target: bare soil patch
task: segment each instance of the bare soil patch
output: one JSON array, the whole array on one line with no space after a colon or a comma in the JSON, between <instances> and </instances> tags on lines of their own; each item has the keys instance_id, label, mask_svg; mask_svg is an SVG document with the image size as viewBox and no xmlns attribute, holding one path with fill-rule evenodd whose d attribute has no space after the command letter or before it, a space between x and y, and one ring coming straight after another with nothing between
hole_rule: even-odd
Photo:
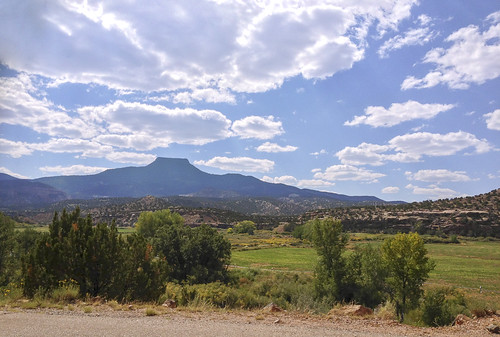
<instances>
[{"instance_id":1,"label":"bare soil patch","mask_svg":"<svg viewBox=\"0 0 500 337\"><path fill-rule=\"evenodd\" d=\"M35 335L52 336L158 336L162 335L185 336L281 336L343 336L347 335L368 336L492 336L485 328L490 324L500 322L500 317L496 316L475 319L458 326L435 328L420 328L400 324L394 321L375 318L372 316L364 318L336 315L323 316L283 312L272 313L261 311L197 311L161 308L155 308L157 316L146 316L146 308L118 311L106 305L94 306L91 313L85 313L80 307L72 310L38 309L34 310L4 309L0 312L1 336L31 336Z\"/></svg>"}]
</instances>

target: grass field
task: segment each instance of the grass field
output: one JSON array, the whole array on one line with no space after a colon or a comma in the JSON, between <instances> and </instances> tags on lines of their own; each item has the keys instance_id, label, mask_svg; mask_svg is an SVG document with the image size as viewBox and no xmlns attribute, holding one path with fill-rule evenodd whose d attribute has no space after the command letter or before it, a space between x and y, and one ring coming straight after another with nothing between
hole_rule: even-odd
<instances>
[{"instance_id":1,"label":"grass field","mask_svg":"<svg viewBox=\"0 0 500 337\"><path fill-rule=\"evenodd\" d=\"M451 286L461 289L469 298L487 303L494 308L500 309L500 241L477 241L460 238L461 243L457 244L434 243L426 244L430 257L435 261L436 265L430 276L426 286ZM279 271L290 271L313 272L317 257L315 250L310 247L273 247L253 250L236 250L232 252L232 265L260 269L271 269ZM350 245L367 242L359 236L354 235ZM368 241L373 241L374 246L382 242L371 236ZM482 286L482 293L478 290Z\"/></svg>"},{"instance_id":2,"label":"grass field","mask_svg":"<svg viewBox=\"0 0 500 337\"><path fill-rule=\"evenodd\" d=\"M317 254L313 248L303 248L282 247L278 248L270 248L241 251L232 251L232 264L237 266L262 269L270 269L286 271L290 271L313 272L317 259Z\"/></svg>"}]
</instances>

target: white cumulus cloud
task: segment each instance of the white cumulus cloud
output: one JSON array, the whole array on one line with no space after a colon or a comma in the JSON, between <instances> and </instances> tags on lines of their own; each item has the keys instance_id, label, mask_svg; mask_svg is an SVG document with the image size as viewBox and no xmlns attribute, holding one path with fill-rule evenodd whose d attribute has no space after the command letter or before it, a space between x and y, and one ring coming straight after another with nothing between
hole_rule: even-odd
<instances>
[{"instance_id":1,"label":"white cumulus cloud","mask_svg":"<svg viewBox=\"0 0 500 337\"><path fill-rule=\"evenodd\" d=\"M421 15L418 20L419 24L419 28L414 28L409 30L403 34L397 35L384 42L378 51L379 56L382 58L388 57L390 52L408 46L419 45L421 46L433 40L437 36L437 32L430 29L431 18L425 15Z\"/></svg>"},{"instance_id":2,"label":"white cumulus cloud","mask_svg":"<svg viewBox=\"0 0 500 337\"><path fill-rule=\"evenodd\" d=\"M81 165L63 166L59 165L57 166L45 166L38 168L42 171L48 173L55 173L59 175L83 175L96 174L104 171L109 168L101 167L89 166Z\"/></svg>"},{"instance_id":3,"label":"white cumulus cloud","mask_svg":"<svg viewBox=\"0 0 500 337\"><path fill-rule=\"evenodd\" d=\"M147 164L153 161L156 157L155 155L143 153L131 152L117 151L111 146L102 144L93 140L61 138L53 138L48 141L43 143L31 143L26 145L29 149L43 152L62 153L75 153L78 157L87 158L105 158L111 161L121 163Z\"/></svg>"},{"instance_id":4,"label":"white cumulus cloud","mask_svg":"<svg viewBox=\"0 0 500 337\"><path fill-rule=\"evenodd\" d=\"M314 174L314 179L320 179L330 181L353 181L372 182L370 183L378 182L378 178L381 178L385 176L385 174L375 172L363 168L359 168L351 165L334 165L329 167L323 172L318 172Z\"/></svg>"},{"instance_id":5,"label":"white cumulus cloud","mask_svg":"<svg viewBox=\"0 0 500 337\"><path fill-rule=\"evenodd\" d=\"M381 192L384 194L394 194L399 193L400 190L399 187L392 186L388 186L388 187L383 188Z\"/></svg>"},{"instance_id":6,"label":"white cumulus cloud","mask_svg":"<svg viewBox=\"0 0 500 337\"><path fill-rule=\"evenodd\" d=\"M366 165L379 166L384 164L388 159L387 151L391 150L391 147L387 145L381 145L366 143L364 142L356 147L346 147L335 154L340 160L343 164L356 165Z\"/></svg>"},{"instance_id":7,"label":"white cumulus cloud","mask_svg":"<svg viewBox=\"0 0 500 337\"><path fill-rule=\"evenodd\" d=\"M444 134L437 134L425 132L421 132L397 136L389 140L387 145L363 143L356 147L346 147L335 154L343 164L354 165L370 165L377 166L382 165L389 161L400 162L416 162L421 160L425 156L445 156L454 155L467 149L473 148L475 153L479 154L490 151L492 147L487 140L480 140L470 133L460 131Z\"/></svg>"},{"instance_id":8,"label":"white cumulus cloud","mask_svg":"<svg viewBox=\"0 0 500 337\"><path fill-rule=\"evenodd\" d=\"M189 108L182 109L178 108L170 109L160 105L152 105L134 102L125 102L119 100L104 106L89 106L81 108L78 111L82 119L89 123L97 124L106 131L101 138L103 142L107 141L116 146L133 147L139 150L148 150L158 147L165 147L171 143L201 145L228 137L232 135L229 129L231 122L228 118L218 111L212 110L197 110Z\"/></svg>"},{"instance_id":9,"label":"white cumulus cloud","mask_svg":"<svg viewBox=\"0 0 500 337\"><path fill-rule=\"evenodd\" d=\"M178 103L191 104L195 101L203 101L211 103L225 103L236 104L236 97L226 89L222 90L218 90L213 88L204 88L202 89L195 89L191 91L185 91L178 93L174 95L172 101L177 104Z\"/></svg>"},{"instance_id":10,"label":"white cumulus cloud","mask_svg":"<svg viewBox=\"0 0 500 337\"><path fill-rule=\"evenodd\" d=\"M375 127L390 127L401 123L407 121L418 119L430 119L442 112L452 109L455 106L451 104L424 104L410 100L405 103L394 103L387 109L381 106L370 106L365 109L365 115L355 116L353 120L344 123L344 125L353 126L363 124L369 125Z\"/></svg>"},{"instance_id":11,"label":"white cumulus cloud","mask_svg":"<svg viewBox=\"0 0 500 337\"><path fill-rule=\"evenodd\" d=\"M461 194L451 189L447 188L442 188L435 185L431 185L427 187L421 187L409 184L405 188L412 190L412 193L418 195L424 195L430 199L436 199L453 198L461 196Z\"/></svg>"},{"instance_id":12,"label":"white cumulus cloud","mask_svg":"<svg viewBox=\"0 0 500 337\"><path fill-rule=\"evenodd\" d=\"M26 155L30 155L33 151L27 143L23 142L13 141L1 138L0 139L0 153L9 155L10 156L14 158L19 158Z\"/></svg>"},{"instance_id":13,"label":"white cumulus cloud","mask_svg":"<svg viewBox=\"0 0 500 337\"><path fill-rule=\"evenodd\" d=\"M311 188L316 189L318 188L334 186L336 184L329 181L324 180L320 179L303 179L299 180L293 176L285 175L286 176L275 177L263 176L262 180L266 182L273 183L280 183L288 185L296 186L302 188Z\"/></svg>"},{"instance_id":14,"label":"white cumulus cloud","mask_svg":"<svg viewBox=\"0 0 500 337\"><path fill-rule=\"evenodd\" d=\"M20 74L15 77L0 77L0 123L5 123L13 125L21 125L32 129L36 132L59 137L92 137L99 133L97 129L78 118L70 117L66 112L61 110L43 96L43 92L35 87L38 85L33 81L32 77L25 74Z\"/></svg>"},{"instance_id":15,"label":"white cumulus cloud","mask_svg":"<svg viewBox=\"0 0 500 337\"><path fill-rule=\"evenodd\" d=\"M2 7L0 26L0 58L4 64L13 69L41 75L51 79L54 85L68 82L79 83L95 83L118 89L149 91L162 91L191 90L189 99L214 99L213 95L195 97L194 90L212 88L240 92L261 92L280 86L286 78L301 75L307 78L324 78L349 68L363 57L368 31L373 26L381 35L390 30L395 30L400 22L409 16L417 0L348 2L336 0L303 2L239 1L231 2L194 0L148 3L147 7L140 1L122 1L112 0L100 3L90 2L53 1L42 3L34 1L23 2L7 0Z\"/></svg>"},{"instance_id":16,"label":"white cumulus cloud","mask_svg":"<svg viewBox=\"0 0 500 337\"><path fill-rule=\"evenodd\" d=\"M260 152L276 153L281 152L293 152L295 151L299 148L291 145L281 146L275 143L266 142L258 146L256 150Z\"/></svg>"},{"instance_id":17,"label":"white cumulus cloud","mask_svg":"<svg viewBox=\"0 0 500 337\"><path fill-rule=\"evenodd\" d=\"M283 134L284 132L281 121L275 121L273 116L262 117L260 116L249 116L242 119L234 121L231 127L235 134L241 138L246 139L250 138L263 139L270 139L275 137L275 136Z\"/></svg>"},{"instance_id":18,"label":"white cumulus cloud","mask_svg":"<svg viewBox=\"0 0 500 337\"><path fill-rule=\"evenodd\" d=\"M298 181L295 177L288 175L284 175L286 176L275 177L263 176L262 180L266 182L278 184L295 185L299 182Z\"/></svg>"},{"instance_id":19,"label":"white cumulus cloud","mask_svg":"<svg viewBox=\"0 0 500 337\"><path fill-rule=\"evenodd\" d=\"M484 23L487 28L482 31L478 26L472 25L462 28L448 36L446 41L452 44L448 49L442 48L435 48L428 52L424 58L423 63L435 64L435 68L422 78L417 78L410 76L405 79L401 86L403 90L414 88L427 88L435 86L439 84L444 84L453 89L466 89L472 84L481 84L488 80L496 78L500 76L500 62L498 62L498 55L500 55L500 16L498 11L489 15Z\"/></svg>"},{"instance_id":20,"label":"white cumulus cloud","mask_svg":"<svg viewBox=\"0 0 500 337\"><path fill-rule=\"evenodd\" d=\"M464 171L451 171L444 169L429 169L427 170L420 170L414 173L410 172L405 173L408 179L420 181L425 182L435 183L450 182L464 182L472 180Z\"/></svg>"},{"instance_id":21,"label":"white cumulus cloud","mask_svg":"<svg viewBox=\"0 0 500 337\"><path fill-rule=\"evenodd\" d=\"M500 131L500 109L496 109L496 110L490 113L484 115L484 116L486 119L487 127L488 129Z\"/></svg>"},{"instance_id":22,"label":"white cumulus cloud","mask_svg":"<svg viewBox=\"0 0 500 337\"><path fill-rule=\"evenodd\" d=\"M265 159L258 159L246 157L235 157L231 158L227 157L218 157L220 156L207 160L199 160L194 162L195 165L199 165L213 167L218 168L222 170L228 171L247 172L269 172L273 170L275 162Z\"/></svg>"},{"instance_id":23,"label":"white cumulus cloud","mask_svg":"<svg viewBox=\"0 0 500 337\"><path fill-rule=\"evenodd\" d=\"M335 185L335 183L334 183L320 179L302 179L304 180L300 180L297 184L298 187L305 188L310 188L314 189L326 187L330 187Z\"/></svg>"},{"instance_id":24,"label":"white cumulus cloud","mask_svg":"<svg viewBox=\"0 0 500 337\"><path fill-rule=\"evenodd\" d=\"M389 143L398 152L420 157L423 156L444 156L453 155L463 150L473 147L476 153L484 153L490 151L492 147L487 141L478 139L473 135L469 133L461 131L444 134L436 134L425 132L421 132L412 134L408 134L401 136L397 136L390 140Z\"/></svg>"}]
</instances>

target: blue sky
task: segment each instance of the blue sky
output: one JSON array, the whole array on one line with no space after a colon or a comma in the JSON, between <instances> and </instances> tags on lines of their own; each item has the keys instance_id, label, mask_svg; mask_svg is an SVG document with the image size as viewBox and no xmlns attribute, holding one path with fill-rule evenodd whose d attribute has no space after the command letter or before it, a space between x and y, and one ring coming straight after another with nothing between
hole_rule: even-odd
<instances>
[{"instance_id":1,"label":"blue sky","mask_svg":"<svg viewBox=\"0 0 500 337\"><path fill-rule=\"evenodd\" d=\"M481 194L500 187L500 2L492 0L474 2L462 0L304 1L168 1L146 4L140 1L4 1L0 3L0 171L20 178L97 173L109 168L146 165L159 156L186 158L201 170L218 174L233 172L254 176L262 180L352 195L374 195L383 199L413 201Z\"/></svg>"}]
</instances>

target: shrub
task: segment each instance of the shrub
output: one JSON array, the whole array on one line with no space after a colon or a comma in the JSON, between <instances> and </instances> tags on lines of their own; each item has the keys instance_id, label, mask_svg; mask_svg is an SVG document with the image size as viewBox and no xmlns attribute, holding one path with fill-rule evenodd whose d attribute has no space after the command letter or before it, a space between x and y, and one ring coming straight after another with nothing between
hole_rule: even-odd
<instances>
[{"instance_id":1,"label":"shrub","mask_svg":"<svg viewBox=\"0 0 500 337\"><path fill-rule=\"evenodd\" d=\"M255 230L256 230L256 226L254 222L247 220L237 223L234 227L234 232L239 234L246 233L250 235L253 235Z\"/></svg>"},{"instance_id":2,"label":"shrub","mask_svg":"<svg viewBox=\"0 0 500 337\"><path fill-rule=\"evenodd\" d=\"M20 288L17 284L10 282L12 283L10 283L4 287L0 287L0 305L5 304L16 302L17 300L21 299L23 295L22 292L22 288Z\"/></svg>"},{"instance_id":3,"label":"shrub","mask_svg":"<svg viewBox=\"0 0 500 337\"><path fill-rule=\"evenodd\" d=\"M168 299L172 299L182 306L211 306L221 308L237 308L246 309L261 308L272 302L285 309L290 309L306 311L327 312L331 307L323 300L316 301L314 297L314 289L311 275L301 274L273 273L268 272L260 273L253 270L231 271L231 281L229 285L218 282L191 285L185 284L167 283L165 293L160 299L160 303Z\"/></svg>"},{"instance_id":4,"label":"shrub","mask_svg":"<svg viewBox=\"0 0 500 337\"><path fill-rule=\"evenodd\" d=\"M214 283L189 285L189 284L182 285L171 283L167 283L164 297L167 299L173 299L180 305L186 306L189 305L200 305L200 304L213 306L223 308L227 307L229 308L235 306L238 299L238 296L235 289L232 288L219 282L212 282Z\"/></svg>"},{"instance_id":5,"label":"shrub","mask_svg":"<svg viewBox=\"0 0 500 337\"><path fill-rule=\"evenodd\" d=\"M146 316L156 316L158 314L154 308L148 307L145 312Z\"/></svg>"},{"instance_id":6,"label":"shrub","mask_svg":"<svg viewBox=\"0 0 500 337\"><path fill-rule=\"evenodd\" d=\"M466 305L465 300L462 294L455 290L450 288L436 288L427 290L424 296L422 306L422 319L423 323L429 326L442 326L451 324L456 316L461 313L466 313Z\"/></svg>"},{"instance_id":7,"label":"shrub","mask_svg":"<svg viewBox=\"0 0 500 337\"><path fill-rule=\"evenodd\" d=\"M393 320L397 318L395 314L396 311L393 303L389 301L387 301L377 306L377 307L374 312L376 317L380 317L378 318Z\"/></svg>"},{"instance_id":8,"label":"shrub","mask_svg":"<svg viewBox=\"0 0 500 337\"><path fill-rule=\"evenodd\" d=\"M361 246L356 246L352 254L347 256L347 271L346 280L344 281L343 298L346 301L352 301L373 308L383 302L386 297L384 290L387 274L386 269L383 263L380 249L372 247L371 245L365 245Z\"/></svg>"},{"instance_id":9,"label":"shrub","mask_svg":"<svg viewBox=\"0 0 500 337\"><path fill-rule=\"evenodd\" d=\"M79 295L79 287L74 280L67 281L65 280L60 282L61 286L53 290L50 296L51 299L57 302L64 303L71 303L75 302Z\"/></svg>"}]
</instances>

